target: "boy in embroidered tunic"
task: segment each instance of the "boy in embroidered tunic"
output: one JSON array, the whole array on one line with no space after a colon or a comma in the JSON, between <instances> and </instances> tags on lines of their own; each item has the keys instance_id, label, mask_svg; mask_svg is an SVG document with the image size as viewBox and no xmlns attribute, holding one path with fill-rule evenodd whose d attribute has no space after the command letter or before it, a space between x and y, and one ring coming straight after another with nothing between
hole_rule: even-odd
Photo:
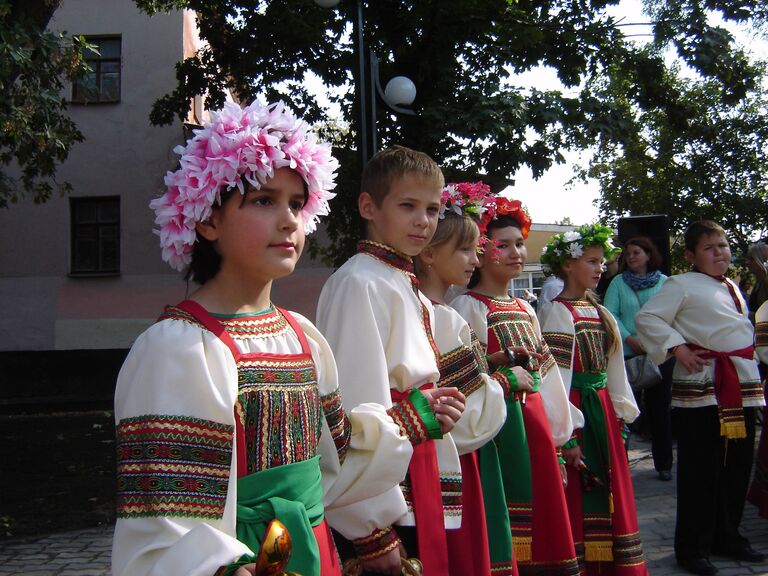
<instances>
[{"instance_id":1,"label":"boy in embroidered tunic","mask_svg":"<svg viewBox=\"0 0 768 576\"><path fill-rule=\"evenodd\" d=\"M366 221L368 239L359 243L357 253L332 275L322 290L318 306L318 324L332 346L338 362L341 387L347 407L375 401L389 407L391 402L400 402L403 407L401 424L416 444L409 468L408 480L401 486L361 504L359 512L380 520L397 510L399 517L388 522L397 525L354 542L354 547L366 570L391 574L400 574L399 536L404 540L409 555L418 557L423 563L425 576L443 576L449 573L445 529L459 528L461 521L461 472L458 453L450 435L443 436L440 424L445 424L446 415L438 413L439 423L422 411L421 393L435 386L439 379L439 354L432 336L433 306L419 291L411 260L431 241L437 224L443 180L439 167L427 155L402 147L394 147L375 154L364 170L358 206L361 215ZM463 395L453 388L441 388L456 391L449 403L437 405L456 412L463 408Z\"/></svg>"},{"instance_id":2,"label":"boy in embroidered tunic","mask_svg":"<svg viewBox=\"0 0 768 576\"><path fill-rule=\"evenodd\" d=\"M726 555L739 560L762 561L765 556L754 550L738 530L742 515L754 450L754 408L764 404L757 363L754 356L753 331L746 304L736 285L725 276L731 261L731 253L724 229L712 221L702 221L690 225L685 234L685 254L694 271L669 278L657 295L644 306L635 318L641 341L656 362L661 364L671 353L678 359L673 373L672 396L678 435L678 483L675 552L678 563L689 572L705 575L715 574L717 569L709 560L710 553Z\"/></svg>"},{"instance_id":3,"label":"boy in embroidered tunic","mask_svg":"<svg viewBox=\"0 0 768 576\"><path fill-rule=\"evenodd\" d=\"M386 492L403 479L412 444L381 405L358 406L347 418L341 404L333 355L325 339L307 319L274 307L269 300L272 280L291 273L303 248L305 231L313 229L318 215L327 214L336 164L326 143L322 143L282 105L240 107L229 103L183 147L179 147L181 169L166 176L167 193L153 201L164 259L177 270L189 266L188 276L203 285L188 300L167 309L159 321L138 338L120 372L115 399L118 459L117 521L113 551L114 575L180 574L198 576L251 575L268 521L279 519L287 528L294 547L286 568L304 575L340 575L340 568L324 515ZM336 528L351 537L368 533L378 525L346 515Z\"/></svg>"},{"instance_id":4,"label":"boy in embroidered tunic","mask_svg":"<svg viewBox=\"0 0 768 576\"><path fill-rule=\"evenodd\" d=\"M570 405L558 370L540 331L538 320L529 303L521 299L508 297L508 283L522 273L527 255L524 243L532 222L519 201L497 197L495 218L487 225L487 239L480 265L470 283L471 290L451 303L476 332L485 351L492 355L508 349L514 350L517 364L522 360L528 365L513 365L511 377L499 376L504 386L507 409L507 421L495 441L498 451L515 557L520 574L547 574L569 576L578 574L578 563L568 520L568 513L563 484L563 471L558 457L560 446L570 438L575 423L581 426L581 414ZM484 448L480 453L481 462L494 455Z\"/></svg>"},{"instance_id":5,"label":"boy in embroidered tunic","mask_svg":"<svg viewBox=\"0 0 768 576\"><path fill-rule=\"evenodd\" d=\"M452 308L446 304L446 295L451 285L465 287L477 266L480 236L495 213L495 199L484 182L448 184L443 191L439 223L432 241L414 260L421 291L433 302L435 318L435 340L440 353L440 386L455 386L467 396L465 412L451 433L460 455L462 472L462 522L460 530L448 530L450 573L459 576L492 574L502 576L517 573L514 561L511 535L496 448L492 441L506 421L506 408L503 389L498 379L506 381L513 376L511 369L502 365L496 374L489 376L484 350L466 321ZM497 353L497 364L507 363L503 353ZM482 455L491 450L492 455Z\"/></svg>"},{"instance_id":6,"label":"boy in embroidered tunic","mask_svg":"<svg viewBox=\"0 0 768 576\"><path fill-rule=\"evenodd\" d=\"M570 401L584 414L584 426L563 447L563 456L567 463L568 480L566 490L571 527L582 574L589 576L612 574L616 576L647 576L638 529L633 489L622 435L623 423L634 421L639 412L626 376L618 328L609 311L598 304L590 291L596 288L604 268L604 261L618 251L611 243L612 229L593 223L553 237L546 246L540 261L565 280L563 292L540 311L542 332L553 354L569 392Z\"/></svg>"}]
</instances>

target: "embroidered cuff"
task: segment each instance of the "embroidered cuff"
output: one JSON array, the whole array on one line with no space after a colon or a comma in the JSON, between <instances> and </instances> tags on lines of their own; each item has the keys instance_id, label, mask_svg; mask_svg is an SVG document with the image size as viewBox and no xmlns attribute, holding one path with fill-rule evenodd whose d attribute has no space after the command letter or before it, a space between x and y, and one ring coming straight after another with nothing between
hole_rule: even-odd
<instances>
[{"instance_id":1,"label":"embroidered cuff","mask_svg":"<svg viewBox=\"0 0 768 576\"><path fill-rule=\"evenodd\" d=\"M500 383L504 391L504 395L506 399L512 392L518 391L518 381L513 371L508 366L501 366L491 376Z\"/></svg>"},{"instance_id":2,"label":"embroidered cuff","mask_svg":"<svg viewBox=\"0 0 768 576\"><path fill-rule=\"evenodd\" d=\"M360 560L370 560L381 556L393 550L399 546L400 540L395 530L391 526L383 529L377 529L371 534L365 537L351 540L357 556Z\"/></svg>"},{"instance_id":3,"label":"embroidered cuff","mask_svg":"<svg viewBox=\"0 0 768 576\"><path fill-rule=\"evenodd\" d=\"M557 460L559 465L564 465L567 463L566 462L562 455L562 448L556 448L555 452L556 454Z\"/></svg>"},{"instance_id":4,"label":"embroidered cuff","mask_svg":"<svg viewBox=\"0 0 768 576\"><path fill-rule=\"evenodd\" d=\"M220 567L215 573L214 576L231 576L239 568L247 564L254 563L256 559L256 556L248 554L244 554L229 565Z\"/></svg>"},{"instance_id":5,"label":"embroidered cuff","mask_svg":"<svg viewBox=\"0 0 768 576\"><path fill-rule=\"evenodd\" d=\"M413 389L407 397L396 403L387 411L400 428L402 434L408 437L413 446L432 439L439 439L443 437L440 425L426 397L417 389Z\"/></svg>"},{"instance_id":6,"label":"embroidered cuff","mask_svg":"<svg viewBox=\"0 0 768 576\"><path fill-rule=\"evenodd\" d=\"M571 449L579 446L578 438L574 436L575 437L571 437L568 441L563 444L562 449Z\"/></svg>"}]
</instances>

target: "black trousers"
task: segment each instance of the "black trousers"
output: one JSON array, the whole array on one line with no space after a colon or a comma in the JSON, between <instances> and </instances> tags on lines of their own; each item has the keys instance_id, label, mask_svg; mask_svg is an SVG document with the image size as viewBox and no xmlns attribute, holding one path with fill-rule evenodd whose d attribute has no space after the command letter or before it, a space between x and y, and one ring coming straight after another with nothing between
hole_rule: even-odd
<instances>
[{"instance_id":1,"label":"black trousers","mask_svg":"<svg viewBox=\"0 0 768 576\"><path fill-rule=\"evenodd\" d=\"M670 405L671 399L672 373L674 368L675 359L671 358L659 366L662 377L662 381L655 386L643 391L644 399L643 408L648 421L651 438L651 447L655 470L660 471L671 470L673 462L673 441Z\"/></svg>"},{"instance_id":2,"label":"black trousers","mask_svg":"<svg viewBox=\"0 0 768 576\"><path fill-rule=\"evenodd\" d=\"M727 440L719 434L720 427L716 405L699 408L675 408L674 414L677 436L677 517L675 535L675 553L677 558L683 560L699 557L709 557L714 544L718 549L732 549L743 545L746 541L740 534L738 529L742 518L754 455L755 408L744 408L747 438L738 440Z\"/></svg>"}]
</instances>

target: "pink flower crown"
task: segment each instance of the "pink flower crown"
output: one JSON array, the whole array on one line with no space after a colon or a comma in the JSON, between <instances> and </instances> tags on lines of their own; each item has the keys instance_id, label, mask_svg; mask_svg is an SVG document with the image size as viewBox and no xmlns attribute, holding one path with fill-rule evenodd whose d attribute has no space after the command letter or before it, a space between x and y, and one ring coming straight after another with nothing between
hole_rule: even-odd
<instances>
[{"instance_id":1,"label":"pink flower crown","mask_svg":"<svg viewBox=\"0 0 768 576\"><path fill-rule=\"evenodd\" d=\"M450 183L445 186L442 192L439 218L443 219L447 213L454 213L460 216L467 216L476 222L482 235L484 235L488 224L494 217L496 210L496 197L490 191L490 187L481 181L473 183L466 182L458 183Z\"/></svg>"},{"instance_id":2,"label":"pink flower crown","mask_svg":"<svg viewBox=\"0 0 768 576\"><path fill-rule=\"evenodd\" d=\"M156 215L155 222L162 249L162 258L174 269L181 270L190 263L196 235L195 225L209 219L214 204L221 204L221 192L236 187L242 195L246 192L243 180L258 190L279 168L287 167L296 171L307 185L308 199L302 211L305 233L315 231L319 217L329 213L328 201L332 198L338 161L332 156L330 143L319 141L306 122L297 118L282 102L266 105L255 102L244 108L228 101L222 110L211 113L212 121L194 132L194 136L183 146L177 146L173 151L181 156L179 169L165 175L166 193L149 203Z\"/></svg>"}]
</instances>

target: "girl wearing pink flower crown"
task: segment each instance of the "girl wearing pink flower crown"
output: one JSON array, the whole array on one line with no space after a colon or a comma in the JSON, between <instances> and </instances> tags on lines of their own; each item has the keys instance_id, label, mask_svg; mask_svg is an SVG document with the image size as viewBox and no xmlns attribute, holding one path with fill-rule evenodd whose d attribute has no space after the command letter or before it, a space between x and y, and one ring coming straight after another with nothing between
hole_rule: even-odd
<instances>
[{"instance_id":1,"label":"girl wearing pink flower crown","mask_svg":"<svg viewBox=\"0 0 768 576\"><path fill-rule=\"evenodd\" d=\"M504 352L513 375L501 380L505 390L507 421L495 441L498 451L516 561L520 574L544 574L574 576L580 573L569 525L560 447L569 439L575 425L581 426L581 414L570 405L558 369L542 335L537 317L529 303L522 299L508 297L509 282L523 273L527 252L524 244L532 223L520 202L496 197L496 217L487 225L487 243L468 293L453 300L451 304L475 331L492 364L499 363L497 352Z\"/></svg>"},{"instance_id":2,"label":"girl wearing pink flower crown","mask_svg":"<svg viewBox=\"0 0 768 576\"><path fill-rule=\"evenodd\" d=\"M448 184L443 191L438 225L431 241L414 260L421 291L434 303L435 341L440 354L440 379L437 386L456 386L466 397L465 412L451 433L460 455L462 479L462 521L460 529L448 531L451 575L504 575L517 574L513 556L511 536L495 446L492 441L503 425L506 418L504 391L496 377L505 381L514 377L509 367L499 365L498 374L487 376L488 366L478 340L465 320L452 308L446 304L446 294L452 285L466 287L477 265L480 235L495 211L495 202L488 186L482 182ZM497 364L505 363L502 352Z\"/></svg>"},{"instance_id":3,"label":"girl wearing pink flower crown","mask_svg":"<svg viewBox=\"0 0 768 576\"><path fill-rule=\"evenodd\" d=\"M338 389L335 362L326 340L307 319L274 306L270 299L271 281L291 273L302 251L306 232L313 230L319 215L327 214L337 164L328 144L319 142L308 126L280 104L264 106L255 103L243 109L230 103L178 150L181 168L165 176L166 193L153 203L164 259L176 269L188 268L188 275L202 286L186 301L167 308L158 321L137 339L119 375L115 401L118 453L117 523L114 536L113 573L119 575L176 574L213 576L263 573L263 562L305 575L338 575L340 569L326 520L348 538L359 538L378 529L355 504L390 490L404 478L412 450L401 410L366 403L345 416ZM258 556L268 523L275 518L287 528L293 552L288 561L285 535ZM450 391L426 392L438 419L447 427L444 405L434 400Z\"/></svg>"}]
</instances>

